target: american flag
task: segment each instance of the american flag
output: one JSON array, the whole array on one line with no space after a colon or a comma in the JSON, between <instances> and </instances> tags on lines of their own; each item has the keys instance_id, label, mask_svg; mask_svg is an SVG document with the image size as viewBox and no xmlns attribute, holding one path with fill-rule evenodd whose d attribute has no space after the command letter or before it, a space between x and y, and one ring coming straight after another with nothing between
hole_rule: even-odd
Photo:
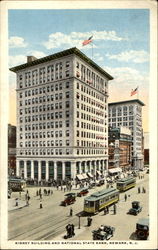
<instances>
[{"instance_id":1,"label":"american flag","mask_svg":"<svg viewBox=\"0 0 158 250\"><path fill-rule=\"evenodd\" d=\"M89 37L86 41L85 39L82 43L83 47L84 46L92 42L92 37L94 36Z\"/></svg>"},{"instance_id":2,"label":"american flag","mask_svg":"<svg viewBox=\"0 0 158 250\"><path fill-rule=\"evenodd\" d=\"M138 90L138 86L137 88L133 90L132 88L131 95L132 96L134 95L137 94Z\"/></svg>"}]
</instances>

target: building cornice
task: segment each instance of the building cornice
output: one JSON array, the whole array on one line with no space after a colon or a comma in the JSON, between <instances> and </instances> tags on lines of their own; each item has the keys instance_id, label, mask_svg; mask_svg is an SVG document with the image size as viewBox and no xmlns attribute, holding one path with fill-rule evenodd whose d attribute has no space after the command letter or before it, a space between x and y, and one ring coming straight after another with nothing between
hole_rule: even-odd
<instances>
[{"instance_id":1,"label":"building cornice","mask_svg":"<svg viewBox=\"0 0 158 250\"><path fill-rule=\"evenodd\" d=\"M10 71L17 72L30 67L33 66L48 62L52 60L58 59L63 57L66 56L75 54L76 55L82 59L102 74L107 78L110 80L113 80L113 77L105 71L98 65L92 60L83 53L78 49L75 47L68 49L51 55L35 60L28 63L27 63L17 66L10 68Z\"/></svg>"},{"instance_id":2,"label":"building cornice","mask_svg":"<svg viewBox=\"0 0 158 250\"><path fill-rule=\"evenodd\" d=\"M112 102L107 105L109 106L116 105L127 104L132 103L136 103L136 102L140 104L141 106L145 106L145 105L141 100L137 99L133 99L133 100L122 101L118 102Z\"/></svg>"}]
</instances>

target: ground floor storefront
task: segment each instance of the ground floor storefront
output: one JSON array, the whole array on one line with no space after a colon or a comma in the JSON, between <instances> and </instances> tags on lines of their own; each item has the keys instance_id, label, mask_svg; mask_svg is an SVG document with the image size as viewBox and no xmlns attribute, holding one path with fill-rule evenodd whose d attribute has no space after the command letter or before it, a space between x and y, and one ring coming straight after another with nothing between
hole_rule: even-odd
<instances>
[{"instance_id":1,"label":"ground floor storefront","mask_svg":"<svg viewBox=\"0 0 158 250\"><path fill-rule=\"evenodd\" d=\"M52 180L76 180L74 179L82 180L88 178L98 179L106 175L108 167L108 160L102 159L94 159L96 160L88 159L73 160L67 159L63 160L39 159L30 159L32 160L26 159L17 159L16 166L16 175L25 178L25 179L30 178L30 179L39 181L43 180L47 181Z\"/></svg>"}]
</instances>

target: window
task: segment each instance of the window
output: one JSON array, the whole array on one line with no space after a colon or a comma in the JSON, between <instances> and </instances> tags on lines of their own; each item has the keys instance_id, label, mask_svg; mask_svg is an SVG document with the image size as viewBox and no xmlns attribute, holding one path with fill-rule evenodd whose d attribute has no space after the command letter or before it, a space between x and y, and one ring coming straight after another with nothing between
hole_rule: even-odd
<instances>
[{"instance_id":1,"label":"window","mask_svg":"<svg viewBox=\"0 0 158 250\"><path fill-rule=\"evenodd\" d=\"M67 78L68 77L70 76L69 70L68 69L65 73Z\"/></svg>"},{"instance_id":2,"label":"window","mask_svg":"<svg viewBox=\"0 0 158 250\"><path fill-rule=\"evenodd\" d=\"M64 123L66 123L66 127L69 127L70 125L69 120L65 120L67 121Z\"/></svg>"},{"instance_id":3,"label":"window","mask_svg":"<svg viewBox=\"0 0 158 250\"><path fill-rule=\"evenodd\" d=\"M69 67L70 65L70 61L66 61L66 67Z\"/></svg>"},{"instance_id":4,"label":"window","mask_svg":"<svg viewBox=\"0 0 158 250\"><path fill-rule=\"evenodd\" d=\"M70 115L69 110L65 112L66 118L69 118Z\"/></svg>"},{"instance_id":5,"label":"window","mask_svg":"<svg viewBox=\"0 0 158 250\"><path fill-rule=\"evenodd\" d=\"M69 134L69 130L66 130L66 135L68 138Z\"/></svg>"},{"instance_id":6,"label":"window","mask_svg":"<svg viewBox=\"0 0 158 250\"><path fill-rule=\"evenodd\" d=\"M66 140L66 146L69 146L70 145L70 141L68 140Z\"/></svg>"},{"instance_id":7,"label":"window","mask_svg":"<svg viewBox=\"0 0 158 250\"><path fill-rule=\"evenodd\" d=\"M69 88L69 82L66 82L66 88Z\"/></svg>"},{"instance_id":8,"label":"window","mask_svg":"<svg viewBox=\"0 0 158 250\"><path fill-rule=\"evenodd\" d=\"M69 92L66 92L66 98L67 98L71 97L69 96Z\"/></svg>"},{"instance_id":9,"label":"window","mask_svg":"<svg viewBox=\"0 0 158 250\"><path fill-rule=\"evenodd\" d=\"M69 100L68 102L67 100L65 104L66 108L69 108L70 106Z\"/></svg>"}]
</instances>

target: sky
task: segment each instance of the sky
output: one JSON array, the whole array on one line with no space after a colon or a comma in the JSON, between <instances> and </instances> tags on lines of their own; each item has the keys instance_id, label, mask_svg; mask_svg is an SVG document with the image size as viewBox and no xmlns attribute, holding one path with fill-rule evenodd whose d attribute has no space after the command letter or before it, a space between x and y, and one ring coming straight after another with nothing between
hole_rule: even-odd
<instances>
[{"instance_id":1,"label":"sky","mask_svg":"<svg viewBox=\"0 0 158 250\"><path fill-rule=\"evenodd\" d=\"M11 9L8 14L9 52L9 67L11 67L26 63L26 55L32 55L39 58L73 47L77 47L106 71L115 78L109 82L109 102L126 100L130 100L138 98L144 102L143 113L143 130L148 133L148 110L149 102L148 98L149 86L149 45L150 40L149 19L149 9L82 9L30 10L31 9L15 10ZM15 96L16 80L15 73L9 72L10 94L10 123L16 125L16 100ZM93 59L92 56L92 43L83 47L81 42L93 35ZM137 86L139 91L138 95L130 96L131 90L136 88Z\"/></svg>"}]
</instances>

